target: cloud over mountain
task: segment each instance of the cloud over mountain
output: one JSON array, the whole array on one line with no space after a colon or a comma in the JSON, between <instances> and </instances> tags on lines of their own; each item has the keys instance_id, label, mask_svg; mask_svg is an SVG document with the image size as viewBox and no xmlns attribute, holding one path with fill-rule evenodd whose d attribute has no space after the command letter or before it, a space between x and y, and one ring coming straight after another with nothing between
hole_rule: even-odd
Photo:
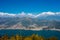
<instances>
[{"instance_id":1,"label":"cloud over mountain","mask_svg":"<svg viewBox=\"0 0 60 40\"><path fill-rule=\"evenodd\" d=\"M24 27L22 28L27 27L43 27L48 26L46 27L50 26L53 27L51 26L55 27L55 25L57 29L58 28L60 28L60 12L55 12L57 13L51 12L45 12L39 13L35 15L32 13L27 13L23 12L15 14L11 13L8 13L0 12L0 28L19 28ZM20 26L20 24L21 24L21 25ZM57 26L58 26L59 27L57 27Z\"/></svg>"},{"instance_id":2,"label":"cloud over mountain","mask_svg":"<svg viewBox=\"0 0 60 40\"><path fill-rule=\"evenodd\" d=\"M16 16L16 14L10 13L8 13L0 12L0 16Z\"/></svg>"},{"instance_id":3,"label":"cloud over mountain","mask_svg":"<svg viewBox=\"0 0 60 40\"><path fill-rule=\"evenodd\" d=\"M13 13L8 13L0 12L0 16L19 16L26 17L24 16L32 17L37 18L35 17L44 16L51 16L52 14L52 16L56 15L60 15L60 12L54 12L56 13L52 12L45 12L39 13L35 15L32 13L27 13L23 12L15 14Z\"/></svg>"}]
</instances>

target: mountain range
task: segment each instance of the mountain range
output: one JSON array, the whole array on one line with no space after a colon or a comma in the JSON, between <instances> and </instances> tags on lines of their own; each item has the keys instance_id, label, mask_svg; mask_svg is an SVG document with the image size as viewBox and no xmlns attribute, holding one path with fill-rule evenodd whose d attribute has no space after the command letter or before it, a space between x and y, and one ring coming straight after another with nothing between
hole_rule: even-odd
<instances>
[{"instance_id":1,"label":"mountain range","mask_svg":"<svg viewBox=\"0 0 60 40\"><path fill-rule=\"evenodd\" d=\"M57 13L51 12L45 12L37 14L27 13L21 12L23 13L18 14L20 13L17 14L7 13L0 12L0 29L10 29L8 28L13 29L22 29L23 27L23 29L27 28L31 29L32 28L49 28L47 29L53 28L60 29L60 12L55 12Z\"/></svg>"}]
</instances>

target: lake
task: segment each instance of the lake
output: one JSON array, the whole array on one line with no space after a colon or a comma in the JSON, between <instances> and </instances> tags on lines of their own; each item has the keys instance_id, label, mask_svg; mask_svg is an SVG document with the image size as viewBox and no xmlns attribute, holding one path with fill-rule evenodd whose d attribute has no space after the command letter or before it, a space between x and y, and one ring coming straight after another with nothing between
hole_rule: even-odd
<instances>
[{"instance_id":1,"label":"lake","mask_svg":"<svg viewBox=\"0 0 60 40\"><path fill-rule=\"evenodd\" d=\"M54 36L58 38L60 40L60 32L58 31L46 30L41 30L37 31L31 30L25 30L13 29L2 29L4 30L0 30L0 36L2 36L6 34L9 36L15 35L18 34L22 36L29 36L33 34L38 34L40 36L44 36L42 37L48 38L52 36Z\"/></svg>"}]
</instances>

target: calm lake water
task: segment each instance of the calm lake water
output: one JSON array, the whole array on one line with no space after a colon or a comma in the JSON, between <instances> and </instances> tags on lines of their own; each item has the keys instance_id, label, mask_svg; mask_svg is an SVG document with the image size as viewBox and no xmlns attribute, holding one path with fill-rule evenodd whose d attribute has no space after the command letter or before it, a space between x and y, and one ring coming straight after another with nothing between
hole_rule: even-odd
<instances>
[{"instance_id":1,"label":"calm lake water","mask_svg":"<svg viewBox=\"0 0 60 40\"><path fill-rule=\"evenodd\" d=\"M19 29L14 30L10 29L9 30L7 29L3 29L5 30L0 30L0 36L2 36L6 34L9 36L15 35L18 34L22 36L29 36L33 34L38 34L40 36L44 36L42 37L48 38L52 36L54 36L58 38L60 40L60 32L58 31L45 30L34 31L32 30L17 30Z\"/></svg>"}]
</instances>

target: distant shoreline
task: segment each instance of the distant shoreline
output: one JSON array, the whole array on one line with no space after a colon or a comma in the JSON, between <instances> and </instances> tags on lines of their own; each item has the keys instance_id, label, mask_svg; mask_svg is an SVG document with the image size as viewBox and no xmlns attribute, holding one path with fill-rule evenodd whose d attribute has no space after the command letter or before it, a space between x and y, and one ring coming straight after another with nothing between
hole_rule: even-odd
<instances>
[{"instance_id":1,"label":"distant shoreline","mask_svg":"<svg viewBox=\"0 0 60 40\"><path fill-rule=\"evenodd\" d=\"M50 31L48 30L53 31L60 31L60 29L41 29L43 30L39 29L38 30L28 29L0 29L1 30L25 30L36 31L40 31L45 30Z\"/></svg>"}]
</instances>

